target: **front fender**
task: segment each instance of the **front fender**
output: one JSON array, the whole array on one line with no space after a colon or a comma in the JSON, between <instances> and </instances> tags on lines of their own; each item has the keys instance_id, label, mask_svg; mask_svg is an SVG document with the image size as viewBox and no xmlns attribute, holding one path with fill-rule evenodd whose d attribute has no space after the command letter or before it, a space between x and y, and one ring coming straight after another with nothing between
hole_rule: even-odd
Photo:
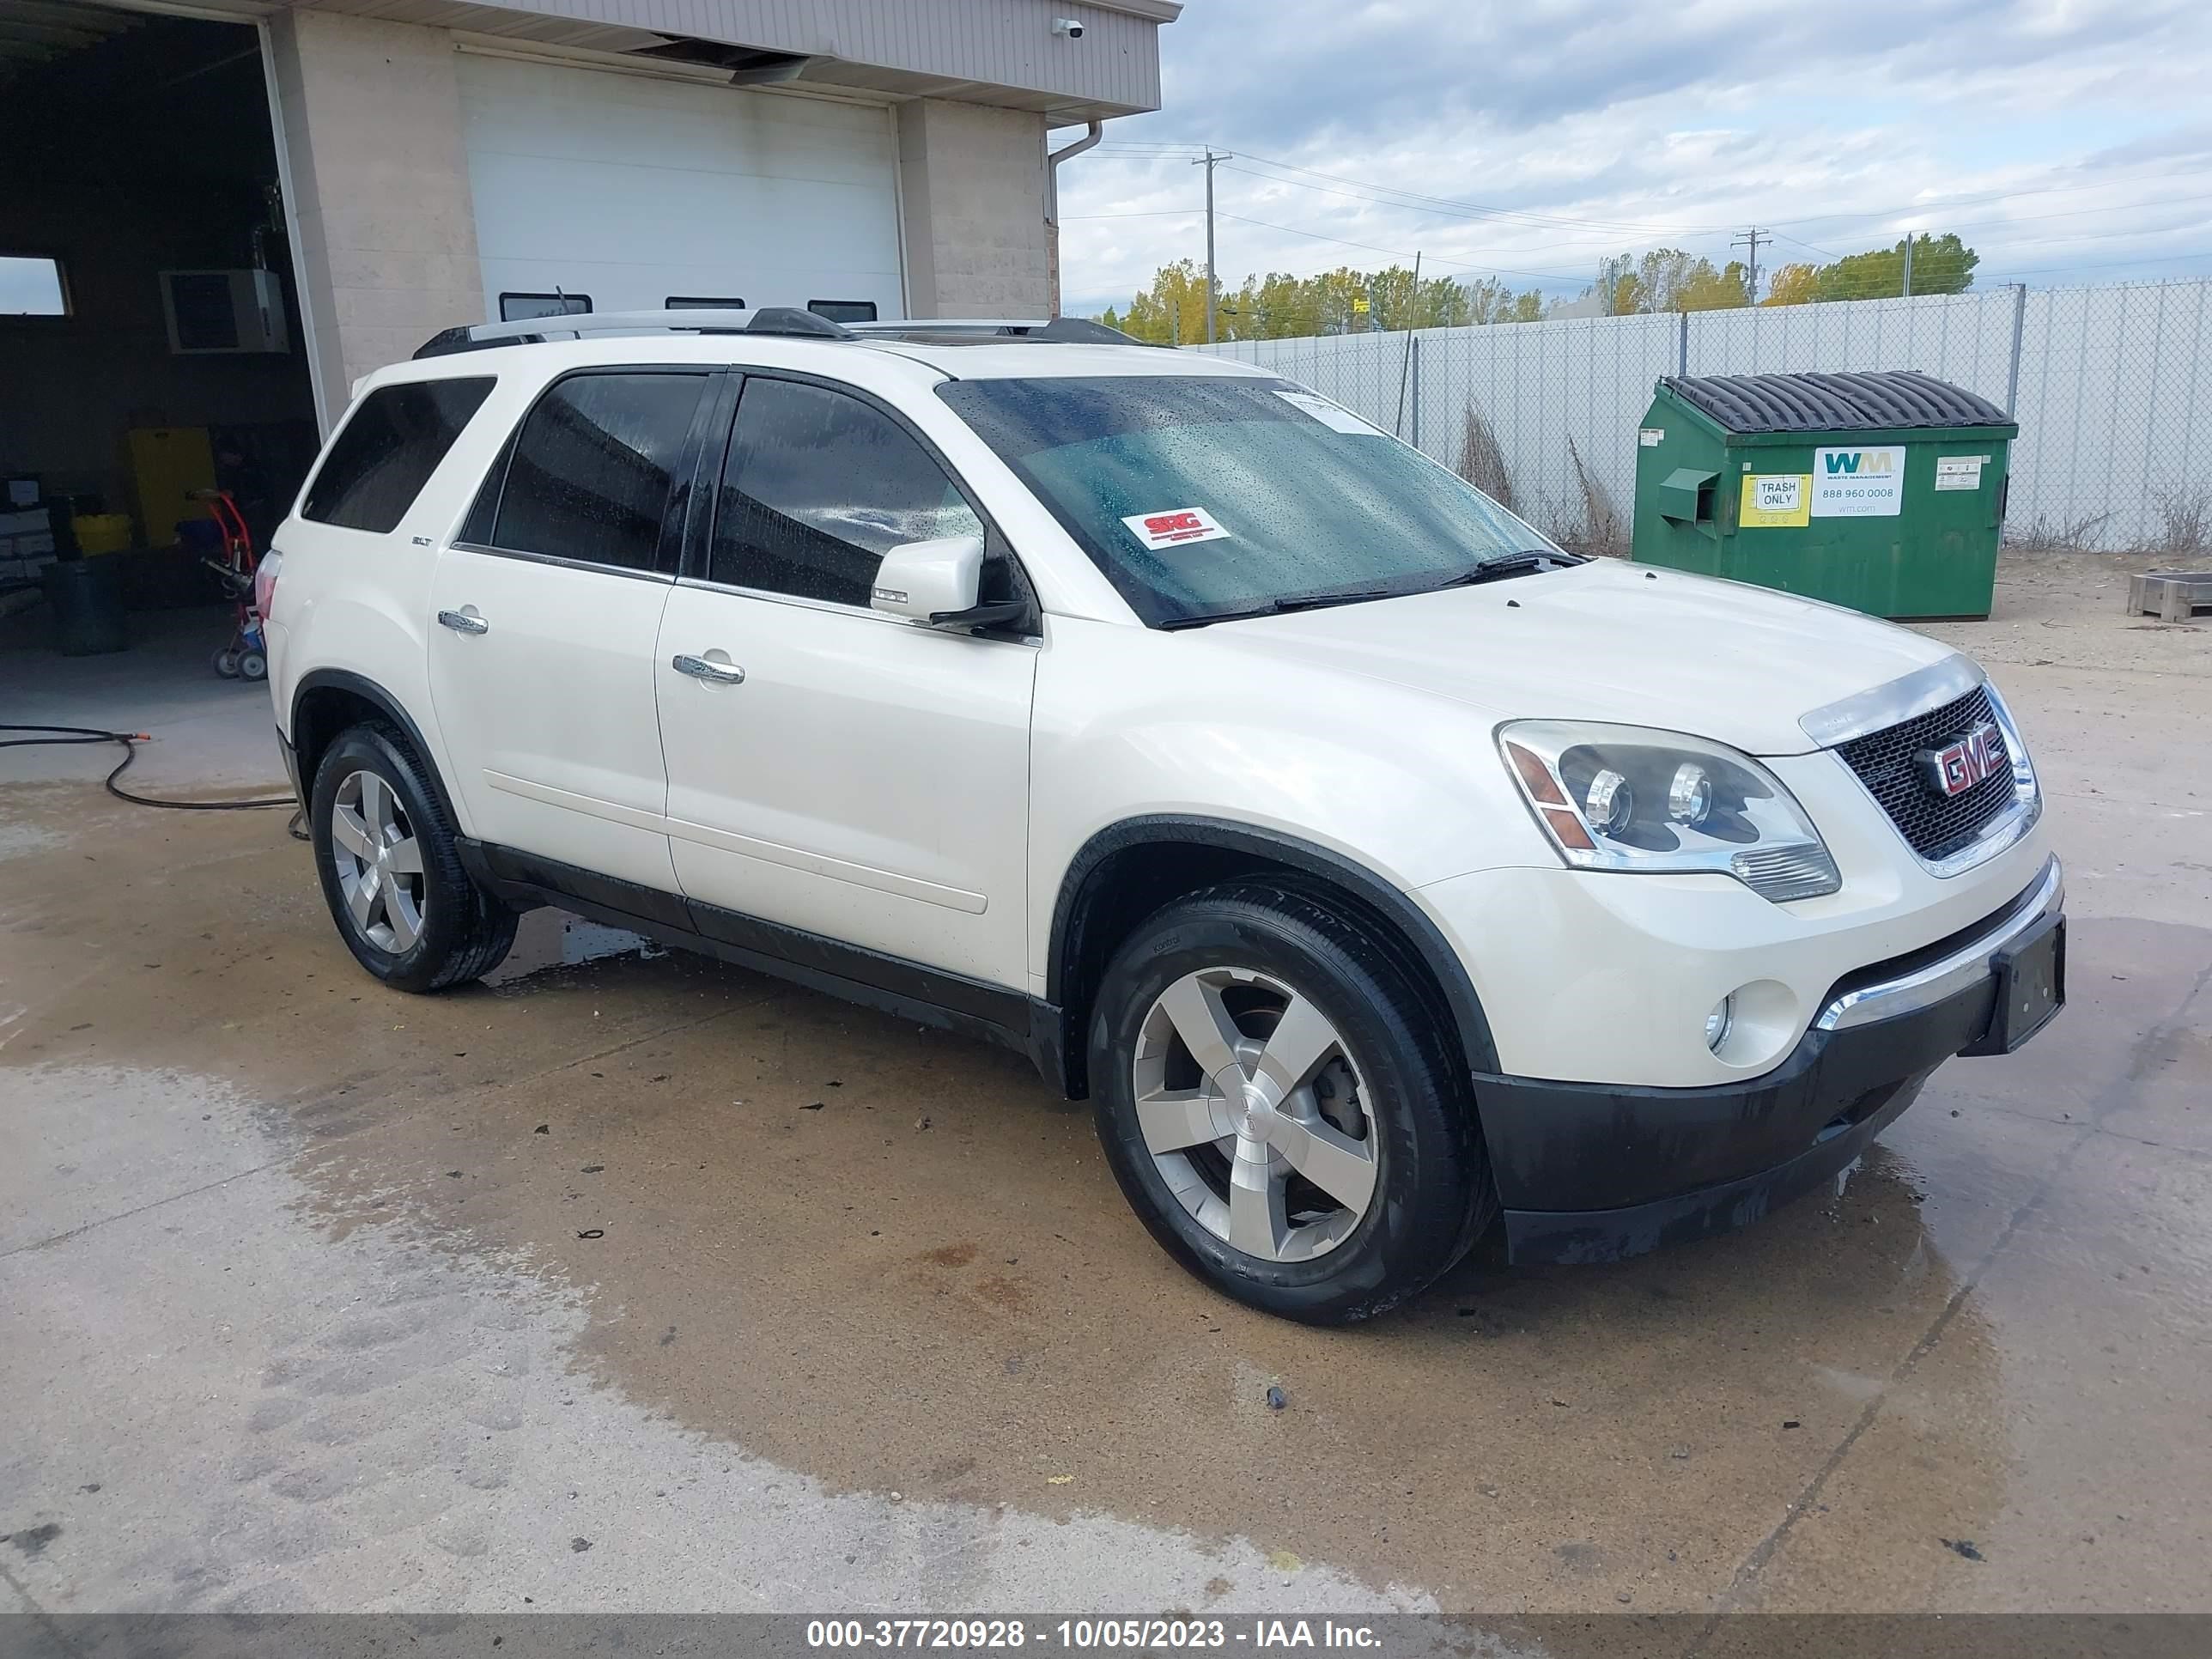
<instances>
[{"instance_id":1,"label":"front fender","mask_svg":"<svg viewBox=\"0 0 2212 1659\"><path fill-rule=\"evenodd\" d=\"M1232 846L1340 882L1395 924L1420 950L1452 1000L1471 1049L1481 1030L1479 967L1451 948L1420 890L1456 874L1507 866L1559 867L1498 760L1485 716L1470 708L1361 676L1282 668L1206 645L1202 632L1180 634L1054 617L1039 671L1033 731L1029 939L1032 991L1056 1001L1072 904L1089 869L1133 836Z\"/></svg>"}]
</instances>

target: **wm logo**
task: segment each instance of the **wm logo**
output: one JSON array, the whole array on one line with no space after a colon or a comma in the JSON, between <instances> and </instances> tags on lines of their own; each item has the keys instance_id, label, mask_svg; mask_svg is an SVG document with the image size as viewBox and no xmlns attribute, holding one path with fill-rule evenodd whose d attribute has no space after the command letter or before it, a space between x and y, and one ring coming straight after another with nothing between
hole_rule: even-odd
<instances>
[{"instance_id":1,"label":"wm logo","mask_svg":"<svg viewBox=\"0 0 2212 1659\"><path fill-rule=\"evenodd\" d=\"M1831 453L1824 457L1826 472L1832 477L1859 475L1862 471L1869 475L1887 474L1892 471L1891 458L1886 454L1851 451Z\"/></svg>"}]
</instances>

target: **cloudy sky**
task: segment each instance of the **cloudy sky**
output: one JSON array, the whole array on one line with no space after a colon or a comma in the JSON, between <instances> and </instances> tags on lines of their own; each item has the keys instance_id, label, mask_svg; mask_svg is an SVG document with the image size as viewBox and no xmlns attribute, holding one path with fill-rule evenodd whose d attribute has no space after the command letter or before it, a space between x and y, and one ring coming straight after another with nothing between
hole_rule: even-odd
<instances>
[{"instance_id":1,"label":"cloudy sky","mask_svg":"<svg viewBox=\"0 0 2212 1659\"><path fill-rule=\"evenodd\" d=\"M1237 157L1218 169L1218 269L1225 288L1253 271L1378 266L1424 253L1424 273L1489 276L1569 295L1589 283L1601 257L1672 244L1725 262L1734 234L1753 222L1778 234L1762 267L1891 245L1907 229L1956 230L1983 256L1976 282L2061 285L2212 273L2212 0L1189 0L1181 21L1161 29L1163 110L1108 124L1104 144L1062 167L1064 308L1079 314L1125 301L1163 262L1204 254L1202 170L1188 162L1207 143Z\"/></svg>"}]
</instances>

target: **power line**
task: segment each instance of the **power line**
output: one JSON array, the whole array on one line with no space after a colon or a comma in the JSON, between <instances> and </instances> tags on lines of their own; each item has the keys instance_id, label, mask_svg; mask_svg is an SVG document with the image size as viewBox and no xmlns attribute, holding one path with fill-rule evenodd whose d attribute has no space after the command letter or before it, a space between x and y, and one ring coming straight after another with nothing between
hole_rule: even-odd
<instances>
[{"instance_id":1,"label":"power line","mask_svg":"<svg viewBox=\"0 0 2212 1659\"><path fill-rule=\"evenodd\" d=\"M1459 218L1479 223L1516 222L1413 203L1388 199L1255 172L1247 168L1231 167L1228 170L1274 184L1404 210L1416 211ZM1669 234L1667 227L1644 227L1632 231L1595 226L1581 233L1578 241L1517 246L1503 250L1513 253L1541 252L1599 240L1615 245L1626 236L1650 237Z\"/></svg>"},{"instance_id":2,"label":"power line","mask_svg":"<svg viewBox=\"0 0 2212 1659\"><path fill-rule=\"evenodd\" d=\"M1785 240L1832 261L1846 257L1805 241L1802 239L1773 230L1771 234L1782 240Z\"/></svg>"},{"instance_id":3,"label":"power line","mask_svg":"<svg viewBox=\"0 0 2212 1659\"><path fill-rule=\"evenodd\" d=\"M1875 210L1846 210L1777 222L1780 224L1802 226L1836 220L1871 219L1942 211L1954 208L1980 205L1991 202L2053 194L2077 193L2082 190L2108 189L2133 185L2158 188L2175 180L2212 176L2201 170L2172 174L2154 179L2118 179L2075 185L2045 186L1975 196L1910 203L1895 208ZM2081 210L2074 211L2097 211L2105 210Z\"/></svg>"},{"instance_id":4,"label":"power line","mask_svg":"<svg viewBox=\"0 0 2212 1659\"><path fill-rule=\"evenodd\" d=\"M2106 212L2180 207L2212 200L2212 194L2158 202L2112 204L2000 221L1972 222L1943 228L1949 232L2000 228ZM2190 221L2188 224L2142 228L2088 232L2076 237L2056 237L2041 239L2047 244L2090 240L2107 240L2161 234L2203 222L2201 219ZM1832 262L1850 256L1771 228L1758 228L1758 240L1762 246L1784 240ZM1194 217L1201 210L1176 209L1063 216L1066 221L1150 217ZM1508 253L1537 252L1574 245L1570 243L1498 249ZM1735 246L1748 246L1750 237L1741 234L1732 240ZM1257 177L1245 169L1231 167L1228 170ZM1885 252L1888 248L1875 248L1863 252ZM1502 269L1506 268L1467 266L1470 269ZM1757 269L1755 258L1749 262Z\"/></svg>"},{"instance_id":5,"label":"power line","mask_svg":"<svg viewBox=\"0 0 2212 1659\"><path fill-rule=\"evenodd\" d=\"M1461 202L1389 186L1372 185L1237 151L1238 159L1346 185L1351 189L1333 191L1291 179L1280 179L1241 167L1231 169L1273 182L1414 210L1476 220L1498 220L1558 228L1581 228L1613 234L1702 234L1705 228L1577 219ZM1131 153L1133 159L1177 159L1187 152L1185 147L1164 147L1155 152L1126 152L1110 141L1098 149L1107 154Z\"/></svg>"},{"instance_id":6,"label":"power line","mask_svg":"<svg viewBox=\"0 0 2212 1659\"><path fill-rule=\"evenodd\" d=\"M1377 201L1474 218L1496 219L1629 234L1717 235L1729 229L1726 225L1686 225L1580 218L1468 203L1329 173L1239 150L1237 159L1330 181ZM1909 214L1924 214L2005 200L2137 185L2161 187L2176 179L2212 176L2202 170L2152 179L2112 179L2039 186L1906 203L1890 207L1845 210L1774 222L1778 225L1799 227L1845 220L1875 220ZM1163 155L1198 152L1200 146L1163 143L1156 146L1128 141L1109 141L1099 148L1109 152L1158 149ZM2122 210L2125 205L2154 205L2148 203L2069 210L2049 217ZM1818 252L1827 252L1794 236L1784 238ZM1984 225L1999 225L2023 221L1978 222Z\"/></svg>"},{"instance_id":7,"label":"power line","mask_svg":"<svg viewBox=\"0 0 2212 1659\"><path fill-rule=\"evenodd\" d=\"M1383 206L1442 214L1474 221L1548 224L1594 234L1659 235L1670 232L1703 234L1723 228L1575 219L1460 202L1351 179L1238 151L1234 157L1346 187L1334 189L1232 166L1231 154L1182 144L1110 141L1102 149L1152 161L1183 159L1207 167L1210 199L1212 173L1219 166L1261 180ZM2004 228L2021 224L2104 213L2179 207L2212 199L2210 194L2151 202L2112 204L2002 220L1966 222L1948 229ZM1772 227L1762 226L1734 235L1731 245L1747 247L1747 297L1756 303L1759 246L1784 240L1832 261L1845 257ZM1414 256L1380 246L1221 210L1218 216L1284 234L1405 259ZM1951 206L2145 184L2147 180L2104 180L2067 185L2050 185L1952 198ZM1874 221L1901 211L1925 215L1940 210L1945 204L1923 201L1897 210L1846 210L1784 222L1800 226L1832 220ZM1447 259L1430 262L1465 271L1567 283L1581 280L1574 276ZM2022 274L2144 265L2199 255L2160 255L2136 259L2020 269ZM2168 233L2188 227L2170 224L2154 230L2118 229L2045 240L2059 242L2121 240ZM1190 210L1157 210L1067 216L1080 220L1195 216ZM1554 243L1504 252L1541 252L1574 243ZM1218 291L1209 252L1209 297ZM1212 213L1209 203L1209 251L1212 244Z\"/></svg>"},{"instance_id":8,"label":"power line","mask_svg":"<svg viewBox=\"0 0 2212 1659\"><path fill-rule=\"evenodd\" d=\"M1434 210L1455 212L1468 217L1495 218L1561 228L1585 228L1642 234L1664 231L1677 234L1706 234L1726 228L1679 226L1578 218L1474 204L1354 179L1240 151L1239 158L1279 169L1405 199L1410 204L1434 204Z\"/></svg>"},{"instance_id":9,"label":"power line","mask_svg":"<svg viewBox=\"0 0 2212 1659\"><path fill-rule=\"evenodd\" d=\"M2039 275L2091 270L2124 268L2166 263L2169 261L2196 261L2212 260L2212 250L2199 252L2159 254L2138 259L2081 263L2041 267L2015 268L1986 274L1989 280L2028 275Z\"/></svg>"},{"instance_id":10,"label":"power line","mask_svg":"<svg viewBox=\"0 0 2212 1659\"><path fill-rule=\"evenodd\" d=\"M1196 209L1178 209L1151 210L1127 211L1097 214L1062 216L1062 222L1081 220L1102 220L1169 216L1176 217L1195 217L1203 210Z\"/></svg>"},{"instance_id":11,"label":"power line","mask_svg":"<svg viewBox=\"0 0 2212 1659\"><path fill-rule=\"evenodd\" d=\"M1410 259L1413 254L1260 220L1222 210L1220 217L1289 234L1384 254L1398 259ZM1571 283L1583 280L1579 276L1484 265L1431 257L1427 263L1488 275L1505 275Z\"/></svg>"},{"instance_id":12,"label":"power line","mask_svg":"<svg viewBox=\"0 0 2212 1659\"><path fill-rule=\"evenodd\" d=\"M1684 228L1662 225L1632 226L1598 222L1575 222L1520 215L1508 210L1459 205L1431 205L1428 201L1376 194L1369 191L1340 188L1235 167L1231 169L1270 183L1379 205L1479 222L1583 231L1588 239L1602 238L1617 241L1620 237L1688 234Z\"/></svg>"}]
</instances>

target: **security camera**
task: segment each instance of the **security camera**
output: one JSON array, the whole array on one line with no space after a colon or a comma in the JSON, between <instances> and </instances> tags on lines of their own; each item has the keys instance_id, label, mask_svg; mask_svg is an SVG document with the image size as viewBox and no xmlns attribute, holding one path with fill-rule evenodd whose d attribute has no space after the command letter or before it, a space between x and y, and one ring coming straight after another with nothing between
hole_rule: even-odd
<instances>
[{"instance_id":1,"label":"security camera","mask_svg":"<svg viewBox=\"0 0 2212 1659\"><path fill-rule=\"evenodd\" d=\"M1072 40L1080 40L1085 34L1085 25L1079 20L1066 16L1054 19L1053 30L1057 34L1063 35Z\"/></svg>"}]
</instances>

